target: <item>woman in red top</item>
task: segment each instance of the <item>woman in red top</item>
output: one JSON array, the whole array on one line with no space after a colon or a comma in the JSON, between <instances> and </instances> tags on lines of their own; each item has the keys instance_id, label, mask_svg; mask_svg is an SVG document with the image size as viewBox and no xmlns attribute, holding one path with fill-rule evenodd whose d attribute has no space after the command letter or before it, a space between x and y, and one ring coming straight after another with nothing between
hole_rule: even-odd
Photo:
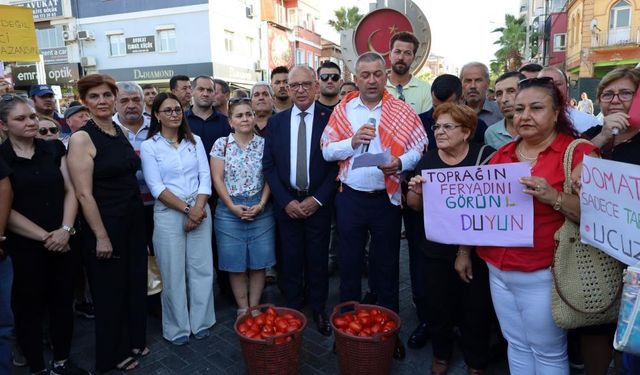
<instances>
[{"instance_id":1,"label":"woman in red top","mask_svg":"<svg viewBox=\"0 0 640 375\"><path fill-rule=\"evenodd\" d=\"M519 82L519 91L516 97L514 122L519 138L498 150L490 163L528 162L531 166L531 176L521 178L524 192L534 197L534 246L529 248L482 247L477 250L478 255L487 262L490 273L490 285L493 302L503 333L509 345L508 353L510 372L517 375L538 374L550 375L559 374L569 374L566 338L566 332L555 325L551 313L551 298L552 278L549 268L552 262L555 246L554 235L566 218L579 221L579 197L575 194L564 194L562 190L564 180L563 163L564 152L577 134L566 114L566 103L551 78L532 78ZM575 150L572 165L573 175L577 180L583 156L595 152L596 146L581 143Z\"/></svg>"}]
</instances>

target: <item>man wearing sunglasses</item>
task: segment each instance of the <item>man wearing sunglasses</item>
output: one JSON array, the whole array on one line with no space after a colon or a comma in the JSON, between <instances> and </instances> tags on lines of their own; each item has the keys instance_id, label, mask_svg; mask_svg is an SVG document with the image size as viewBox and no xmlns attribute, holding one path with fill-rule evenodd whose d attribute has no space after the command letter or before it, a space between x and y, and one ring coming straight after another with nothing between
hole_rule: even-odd
<instances>
[{"instance_id":1,"label":"man wearing sunglasses","mask_svg":"<svg viewBox=\"0 0 640 375\"><path fill-rule=\"evenodd\" d=\"M340 102L340 98L339 94L343 81L341 77L341 71L338 65L330 61L324 61L317 70L319 80L320 92L320 96L317 102L326 107L332 110Z\"/></svg>"},{"instance_id":2,"label":"man wearing sunglasses","mask_svg":"<svg viewBox=\"0 0 640 375\"><path fill-rule=\"evenodd\" d=\"M391 70L386 85L386 89L394 96L410 105L415 110L417 114L425 112L431 108L432 104L430 92L431 88L428 83L417 78L411 74L411 67L415 59L420 44L417 38L412 33L406 32L399 32L394 34L390 41L390 52L389 57L391 65Z\"/></svg>"},{"instance_id":3,"label":"man wearing sunglasses","mask_svg":"<svg viewBox=\"0 0 640 375\"><path fill-rule=\"evenodd\" d=\"M580 134L594 126L600 125L600 121L593 115L578 110L568 105L567 108L567 112L575 128ZM555 67L546 67L538 73L538 78L542 78L546 77L551 79L560 92L564 96L564 100L568 102L570 100L568 83L568 79L565 73L561 70Z\"/></svg>"}]
</instances>

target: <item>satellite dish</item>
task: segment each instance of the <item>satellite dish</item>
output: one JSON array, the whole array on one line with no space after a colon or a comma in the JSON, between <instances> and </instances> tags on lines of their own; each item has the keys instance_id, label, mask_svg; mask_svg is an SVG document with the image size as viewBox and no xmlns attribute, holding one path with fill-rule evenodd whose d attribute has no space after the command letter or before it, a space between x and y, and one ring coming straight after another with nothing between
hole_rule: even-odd
<instances>
[{"instance_id":1,"label":"satellite dish","mask_svg":"<svg viewBox=\"0 0 640 375\"><path fill-rule=\"evenodd\" d=\"M592 19L591 24L591 30L596 30L600 31L599 27L598 29L598 24L597 19L593 18L595 19Z\"/></svg>"}]
</instances>

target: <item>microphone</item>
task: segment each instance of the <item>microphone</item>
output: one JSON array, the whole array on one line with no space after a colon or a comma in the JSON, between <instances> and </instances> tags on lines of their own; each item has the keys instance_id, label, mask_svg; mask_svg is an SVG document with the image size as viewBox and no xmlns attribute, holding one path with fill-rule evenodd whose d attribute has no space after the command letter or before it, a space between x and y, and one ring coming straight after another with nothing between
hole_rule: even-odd
<instances>
[{"instance_id":1,"label":"microphone","mask_svg":"<svg viewBox=\"0 0 640 375\"><path fill-rule=\"evenodd\" d=\"M368 120L368 124L372 125L374 127L374 131L376 127L376 119L374 118L369 118ZM363 148L363 152L368 152L369 146L369 144L365 144ZM374 136L375 138L375 135Z\"/></svg>"},{"instance_id":2,"label":"microphone","mask_svg":"<svg viewBox=\"0 0 640 375\"><path fill-rule=\"evenodd\" d=\"M613 128L611 132L613 136L615 136L619 135L620 130L618 129L620 128Z\"/></svg>"}]
</instances>

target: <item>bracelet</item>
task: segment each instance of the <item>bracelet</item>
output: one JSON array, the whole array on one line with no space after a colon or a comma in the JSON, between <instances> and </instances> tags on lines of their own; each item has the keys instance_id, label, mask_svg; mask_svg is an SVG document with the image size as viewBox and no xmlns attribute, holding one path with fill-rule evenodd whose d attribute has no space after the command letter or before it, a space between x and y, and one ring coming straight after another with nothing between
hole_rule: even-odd
<instances>
[{"instance_id":1,"label":"bracelet","mask_svg":"<svg viewBox=\"0 0 640 375\"><path fill-rule=\"evenodd\" d=\"M459 256L464 255L469 256L470 254L471 253L464 250L458 250L456 254L456 256Z\"/></svg>"},{"instance_id":2,"label":"bracelet","mask_svg":"<svg viewBox=\"0 0 640 375\"><path fill-rule=\"evenodd\" d=\"M561 208L561 206L563 198L563 193L561 192L559 192L556 199L554 205L553 203L553 208L555 211L559 211Z\"/></svg>"}]
</instances>

